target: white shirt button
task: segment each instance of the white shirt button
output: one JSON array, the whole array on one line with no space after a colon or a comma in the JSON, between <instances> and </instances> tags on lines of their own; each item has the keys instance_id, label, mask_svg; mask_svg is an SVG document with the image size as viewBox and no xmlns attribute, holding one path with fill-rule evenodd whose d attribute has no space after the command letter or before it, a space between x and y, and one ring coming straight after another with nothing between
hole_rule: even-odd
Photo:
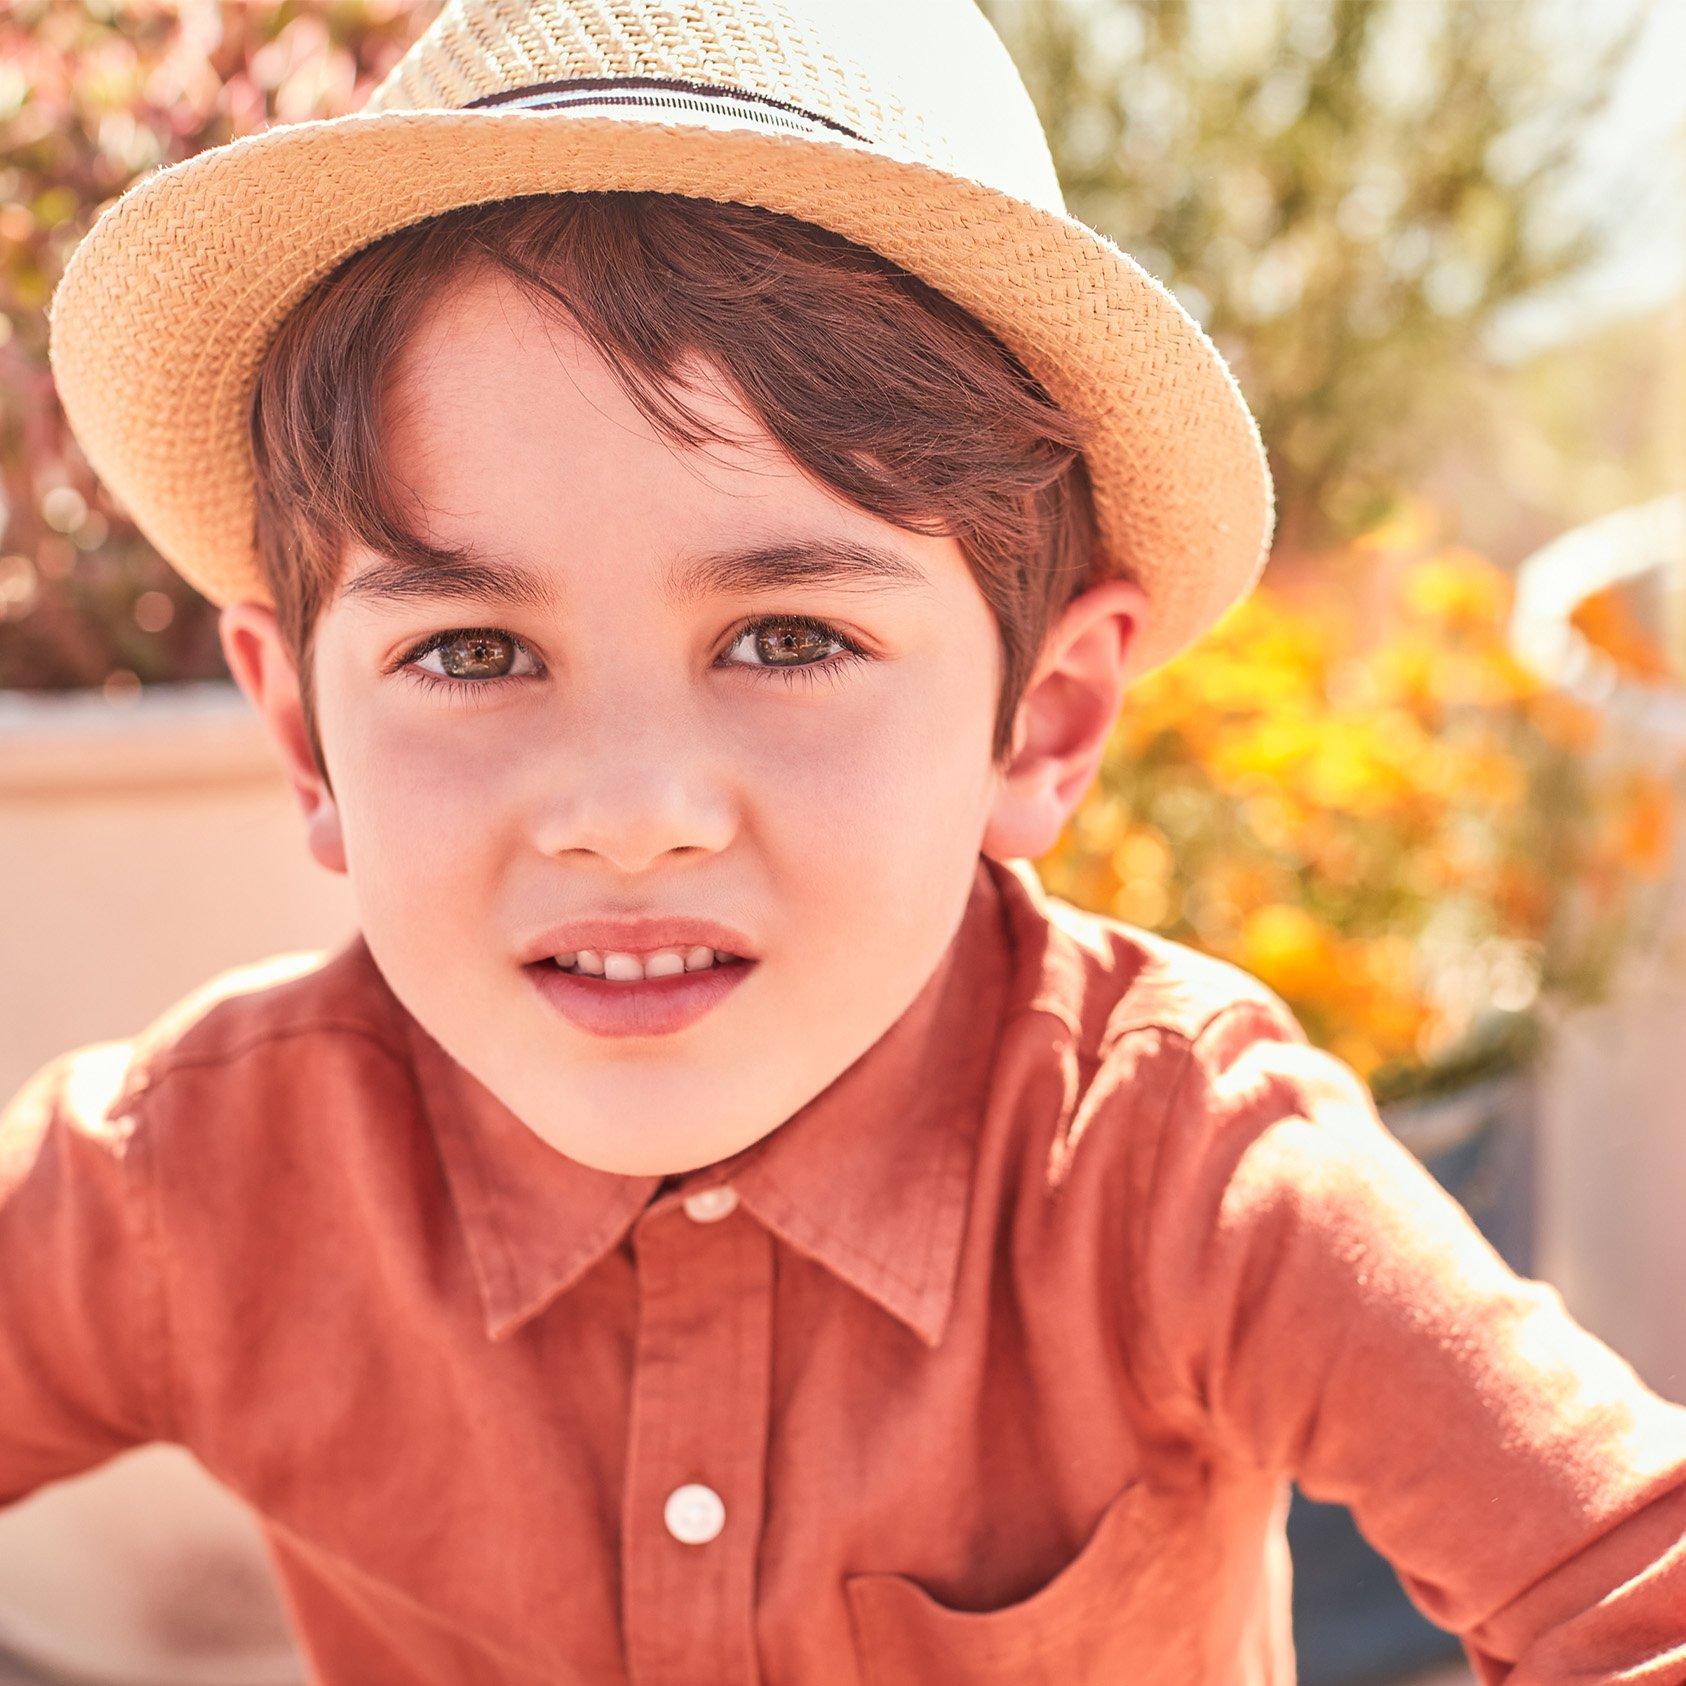
<instances>
[{"instance_id":1,"label":"white shirt button","mask_svg":"<svg viewBox=\"0 0 1686 1686\"><path fill-rule=\"evenodd\" d=\"M730 1213L738 1204L738 1196L730 1186L722 1184L697 1192L685 1198L683 1205L685 1211L694 1221L709 1222L717 1220Z\"/></svg>"},{"instance_id":2,"label":"white shirt button","mask_svg":"<svg viewBox=\"0 0 1686 1686\"><path fill-rule=\"evenodd\" d=\"M725 1507L719 1495L710 1487L695 1482L678 1486L668 1497L664 1507L664 1519L669 1532L682 1543L701 1544L713 1539L721 1532L725 1517Z\"/></svg>"}]
</instances>

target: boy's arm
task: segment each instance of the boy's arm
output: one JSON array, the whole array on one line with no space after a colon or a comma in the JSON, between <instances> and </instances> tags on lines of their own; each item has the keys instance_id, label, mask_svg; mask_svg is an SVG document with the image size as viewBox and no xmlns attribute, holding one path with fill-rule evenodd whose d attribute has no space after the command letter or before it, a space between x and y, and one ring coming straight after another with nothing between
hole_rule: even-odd
<instances>
[{"instance_id":1,"label":"boy's arm","mask_svg":"<svg viewBox=\"0 0 1686 1686\"><path fill-rule=\"evenodd\" d=\"M148 1195L138 1160L146 1145L120 1104L131 1046L115 1041L72 1050L39 1069L0 1111L0 1507L14 1502L46 1483L87 1469L130 1447L170 1437L165 1399L164 1330Z\"/></svg>"},{"instance_id":2,"label":"boy's arm","mask_svg":"<svg viewBox=\"0 0 1686 1686\"><path fill-rule=\"evenodd\" d=\"M1158 1137L1140 1256L1155 1350L1174 1400L1228 1454L1293 1475L1311 1499L1344 1504L1426 1616L1459 1635L1484 1686L1686 1681L1686 1410L1647 1390L1624 1360L1569 1316L1556 1289L1512 1272L1457 1203L1381 1122L1368 1089L1348 1064L1314 1047L1281 1001L1230 1003L1189 1044Z\"/></svg>"}]
</instances>

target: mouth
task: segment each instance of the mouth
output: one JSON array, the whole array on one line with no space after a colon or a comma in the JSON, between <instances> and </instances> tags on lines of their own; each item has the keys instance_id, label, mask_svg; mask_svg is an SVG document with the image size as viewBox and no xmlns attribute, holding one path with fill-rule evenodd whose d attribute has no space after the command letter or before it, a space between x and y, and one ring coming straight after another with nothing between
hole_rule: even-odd
<instances>
[{"instance_id":1,"label":"mouth","mask_svg":"<svg viewBox=\"0 0 1686 1686\"><path fill-rule=\"evenodd\" d=\"M719 954L694 969L639 976L612 976L581 970L578 955L565 967L555 957L522 966L545 1003L574 1025L598 1035L616 1037L674 1034L697 1022L732 995L760 963L756 960ZM587 953L586 964L603 964L603 957ZM629 968L612 965L620 956L610 955L610 970L625 972Z\"/></svg>"},{"instance_id":2,"label":"mouth","mask_svg":"<svg viewBox=\"0 0 1686 1686\"><path fill-rule=\"evenodd\" d=\"M588 950L559 954L536 964L549 964L570 975L592 977L617 983L628 984L682 975L692 975L718 967L751 963L747 957L699 945L689 949L669 949L643 954Z\"/></svg>"}]
</instances>

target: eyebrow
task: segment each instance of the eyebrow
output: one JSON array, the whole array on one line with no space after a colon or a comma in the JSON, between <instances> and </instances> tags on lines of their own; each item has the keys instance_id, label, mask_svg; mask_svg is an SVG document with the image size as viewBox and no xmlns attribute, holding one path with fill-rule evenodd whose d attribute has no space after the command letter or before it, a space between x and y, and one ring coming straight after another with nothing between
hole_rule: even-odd
<instances>
[{"instance_id":1,"label":"eyebrow","mask_svg":"<svg viewBox=\"0 0 1686 1686\"><path fill-rule=\"evenodd\" d=\"M928 578L912 561L894 552L859 539L816 537L725 549L677 560L664 572L659 588L666 603L678 606L712 595L756 594L801 587L834 588L871 593L928 586ZM453 547L451 555L381 557L345 582L340 595L372 605L434 600L472 600L553 613L561 608L549 579L466 544Z\"/></svg>"}]
</instances>

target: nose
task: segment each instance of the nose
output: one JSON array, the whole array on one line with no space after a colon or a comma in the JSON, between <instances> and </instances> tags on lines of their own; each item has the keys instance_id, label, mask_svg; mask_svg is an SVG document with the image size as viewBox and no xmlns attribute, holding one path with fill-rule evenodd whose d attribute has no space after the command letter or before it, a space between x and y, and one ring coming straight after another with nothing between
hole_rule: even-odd
<instances>
[{"instance_id":1,"label":"nose","mask_svg":"<svg viewBox=\"0 0 1686 1686\"><path fill-rule=\"evenodd\" d=\"M540 852L557 857L594 855L623 874L637 874L673 852L721 852L730 840L737 820L732 777L722 746L710 740L706 721L674 699L630 696L620 689L589 710L572 709L565 727L553 739L550 753L537 756L541 789L533 805L533 840Z\"/></svg>"}]
</instances>

